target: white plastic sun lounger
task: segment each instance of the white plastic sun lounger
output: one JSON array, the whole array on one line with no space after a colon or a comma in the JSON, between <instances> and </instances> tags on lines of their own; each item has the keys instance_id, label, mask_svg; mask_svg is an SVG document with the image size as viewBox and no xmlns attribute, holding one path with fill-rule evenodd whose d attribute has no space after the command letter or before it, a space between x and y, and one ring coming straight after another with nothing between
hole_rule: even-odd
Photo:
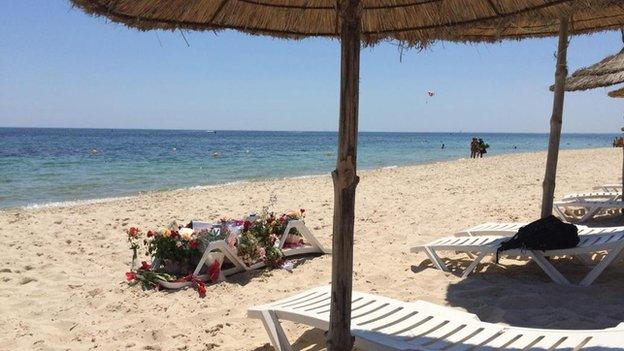
<instances>
[{"instance_id":1,"label":"white plastic sun lounger","mask_svg":"<svg viewBox=\"0 0 624 351\"><path fill-rule=\"evenodd\" d=\"M605 213L608 214L614 214L623 209L624 209L624 203L620 199L616 200L605 200L588 198L580 199L570 198L572 199L562 199L564 200L554 202L553 207L556 213L563 219L570 222L575 222L582 223L592 218L597 215Z\"/></svg>"},{"instance_id":2,"label":"white plastic sun lounger","mask_svg":"<svg viewBox=\"0 0 624 351\"><path fill-rule=\"evenodd\" d=\"M622 184L620 183L616 183L612 184L604 184L600 186L597 186L592 189L596 190L601 190L607 192L621 192L622 190Z\"/></svg>"},{"instance_id":3,"label":"white plastic sun lounger","mask_svg":"<svg viewBox=\"0 0 624 351\"><path fill-rule=\"evenodd\" d=\"M554 282L564 285L572 285L545 257L555 257L568 256L577 257L587 264L592 253L606 251L607 253L581 281L579 285L588 286L612 263L616 261L624 249L624 227L596 228L586 228L579 229L580 242L575 248L544 251L514 249L501 252L499 256L524 257L533 259ZM435 267L444 271L450 271L439 256L438 251L452 251L466 253L473 261L463 272L462 277L466 277L473 272L479 263L488 255L495 255L500 243L509 238L501 236L469 236L459 237L451 236L438 239L428 244L411 248L412 253L424 252L432 262Z\"/></svg>"},{"instance_id":4,"label":"white plastic sun lounger","mask_svg":"<svg viewBox=\"0 0 624 351\"><path fill-rule=\"evenodd\" d=\"M624 350L624 323L614 328L598 330L557 330L522 328L499 324L481 322L476 315L422 301L410 303L370 294L353 291L352 299L351 332L359 349L371 351L412 350L478 351L505 350L564 350L568 351L587 350ZM248 310L248 317L261 320L276 351L293 351L281 324L281 319L303 324L325 330L329 328L330 286L324 286L309 290L294 296L262 306L254 307Z\"/></svg>"},{"instance_id":5,"label":"white plastic sun lounger","mask_svg":"<svg viewBox=\"0 0 624 351\"><path fill-rule=\"evenodd\" d=\"M565 195L561 200L583 200L587 199L596 200L621 200L621 194L618 192L595 191L597 192L574 193Z\"/></svg>"},{"instance_id":6,"label":"white plastic sun lounger","mask_svg":"<svg viewBox=\"0 0 624 351\"><path fill-rule=\"evenodd\" d=\"M282 251L285 257L315 253L322 254L326 254L330 253L314 236L301 220L290 220L280 238L278 246ZM237 255L236 251L223 240L218 240L210 243L204 252L193 273L193 277L199 280L204 281L208 280L208 276L204 274L200 274L206 262L211 262L220 255L223 258L227 258L233 266L229 268L221 270L219 278L220 281L226 277L240 272L258 269L264 267L265 263L261 261L249 266ZM296 229L304 239L305 245L286 249L284 248L288 235L292 229ZM172 282L160 281L161 285L166 288L173 289L178 289L192 284L192 282Z\"/></svg>"}]
</instances>

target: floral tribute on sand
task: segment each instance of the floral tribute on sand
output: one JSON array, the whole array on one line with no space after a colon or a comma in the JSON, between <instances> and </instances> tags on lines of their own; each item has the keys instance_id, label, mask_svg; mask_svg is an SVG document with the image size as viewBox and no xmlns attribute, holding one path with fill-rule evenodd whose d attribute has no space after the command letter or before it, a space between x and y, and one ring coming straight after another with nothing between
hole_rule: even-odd
<instances>
[{"instance_id":1,"label":"floral tribute on sand","mask_svg":"<svg viewBox=\"0 0 624 351\"><path fill-rule=\"evenodd\" d=\"M204 296L206 292L206 280L213 283L222 279L221 270L229 264L221 257L206 262L196 276L193 273L210 243L221 240L248 266L262 263L271 268L281 267L284 262L284 254L279 244L290 220L303 220L306 210L293 211L277 216L265 208L260 215L251 215L243 220L223 219L218 223L208 226L203 225L193 230L193 221L183 228L174 222L167 227L158 230L145 232L135 227L128 228L125 232L132 252L131 270L126 273L126 279L131 285L139 284L146 289L154 288L158 290L167 283L188 283L196 288L200 296ZM282 247L286 249L304 245L302 235L293 227L285 239ZM151 263L144 261L137 263L140 252L151 258Z\"/></svg>"}]
</instances>

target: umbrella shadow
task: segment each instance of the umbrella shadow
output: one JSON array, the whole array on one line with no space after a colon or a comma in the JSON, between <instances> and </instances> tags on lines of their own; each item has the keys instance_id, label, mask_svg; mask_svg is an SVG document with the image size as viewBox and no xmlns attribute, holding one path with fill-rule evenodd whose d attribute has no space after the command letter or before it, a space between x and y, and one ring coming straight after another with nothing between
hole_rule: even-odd
<instances>
[{"instance_id":1,"label":"umbrella shadow","mask_svg":"<svg viewBox=\"0 0 624 351\"><path fill-rule=\"evenodd\" d=\"M514 260L505 259L505 266L488 263L477 268L476 272L464 279L449 284L446 294L446 301L453 307L459 307L478 316L482 321L494 323L503 323L521 327L556 329L601 329L614 327L624 321L624 306L622 298L624 294L624 266L622 262L606 269L604 273L590 287L570 286L563 286L555 283L532 261L509 263ZM580 281L591 268L577 261L568 258L552 259L553 265L573 283Z\"/></svg>"}]
</instances>

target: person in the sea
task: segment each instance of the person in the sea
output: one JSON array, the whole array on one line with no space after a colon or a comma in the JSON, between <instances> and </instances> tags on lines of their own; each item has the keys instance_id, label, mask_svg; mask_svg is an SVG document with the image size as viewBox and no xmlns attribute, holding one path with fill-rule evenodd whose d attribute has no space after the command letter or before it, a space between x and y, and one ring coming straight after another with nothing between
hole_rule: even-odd
<instances>
[{"instance_id":1,"label":"person in the sea","mask_svg":"<svg viewBox=\"0 0 624 351\"><path fill-rule=\"evenodd\" d=\"M470 144L470 150L471 152L470 156L471 158L475 158L477 157L478 147L478 143L477 138L475 138L473 137Z\"/></svg>"}]
</instances>

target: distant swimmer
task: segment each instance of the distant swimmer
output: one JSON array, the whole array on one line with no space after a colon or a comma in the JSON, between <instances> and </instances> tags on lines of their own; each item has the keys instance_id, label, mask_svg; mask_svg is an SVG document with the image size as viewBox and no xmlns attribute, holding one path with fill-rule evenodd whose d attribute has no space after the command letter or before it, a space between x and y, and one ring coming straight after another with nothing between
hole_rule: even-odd
<instances>
[{"instance_id":1,"label":"distant swimmer","mask_svg":"<svg viewBox=\"0 0 624 351\"><path fill-rule=\"evenodd\" d=\"M174 145L172 148L172 151L177 151L177 149Z\"/></svg>"},{"instance_id":2,"label":"distant swimmer","mask_svg":"<svg viewBox=\"0 0 624 351\"><path fill-rule=\"evenodd\" d=\"M215 158L220 156L221 155L217 152L213 152L212 155L212 157L216 157Z\"/></svg>"},{"instance_id":3,"label":"distant swimmer","mask_svg":"<svg viewBox=\"0 0 624 351\"><path fill-rule=\"evenodd\" d=\"M441 149L445 149L445 144L443 143L441 147Z\"/></svg>"},{"instance_id":4,"label":"distant swimmer","mask_svg":"<svg viewBox=\"0 0 624 351\"><path fill-rule=\"evenodd\" d=\"M96 155L98 154L98 150L94 148L92 150L91 148L90 154L92 155Z\"/></svg>"}]
</instances>

